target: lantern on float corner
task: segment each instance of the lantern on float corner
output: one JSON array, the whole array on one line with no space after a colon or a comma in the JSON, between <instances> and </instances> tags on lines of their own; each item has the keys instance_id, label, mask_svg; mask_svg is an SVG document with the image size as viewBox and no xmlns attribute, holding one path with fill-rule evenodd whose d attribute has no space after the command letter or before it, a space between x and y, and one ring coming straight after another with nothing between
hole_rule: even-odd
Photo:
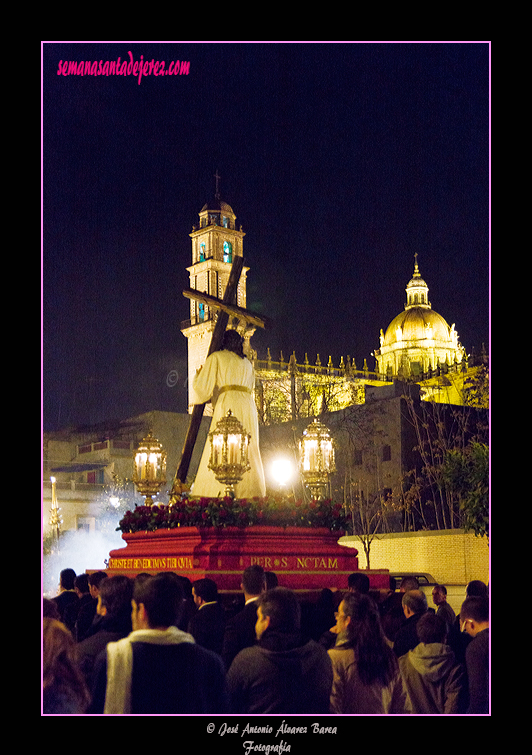
<instances>
[{"instance_id":1,"label":"lantern on float corner","mask_svg":"<svg viewBox=\"0 0 532 755\"><path fill-rule=\"evenodd\" d=\"M225 495L235 497L234 486L241 480L243 476L250 468L248 457L250 436L230 410L217 424L214 430L209 433L211 445L211 452L208 466L214 473L216 479L225 485Z\"/></svg>"},{"instance_id":2,"label":"lantern on float corner","mask_svg":"<svg viewBox=\"0 0 532 755\"><path fill-rule=\"evenodd\" d=\"M141 495L145 496L145 505L150 506L153 504L153 496L157 495L160 489L166 482L166 459L167 455L159 441L155 438L150 430L148 434L140 443L134 458L134 470L133 481Z\"/></svg>"},{"instance_id":3,"label":"lantern on float corner","mask_svg":"<svg viewBox=\"0 0 532 755\"><path fill-rule=\"evenodd\" d=\"M323 498L328 482L329 477L335 470L334 446L333 440L327 427L316 419L305 430L299 442L299 464L301 476L309 489L313 498Z\"/></svg>"}]
</instances>

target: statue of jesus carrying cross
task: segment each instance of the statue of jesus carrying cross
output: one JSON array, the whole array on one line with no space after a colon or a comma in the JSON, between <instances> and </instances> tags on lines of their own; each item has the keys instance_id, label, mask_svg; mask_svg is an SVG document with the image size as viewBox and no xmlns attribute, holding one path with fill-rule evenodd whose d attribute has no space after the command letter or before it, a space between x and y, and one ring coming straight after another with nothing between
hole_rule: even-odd
<instances>
[{"instance_id":1,"label":"statue of jesus carrying cross","mask_svg":"<svg viewBox=\"0 0 532 755\"><path fill-rule=\"evenodd\" d=\"M218 315L206 361L194 380L191 392L191 400L194 405L188 432L170 496L170 503L175 503L178 495L186 489L185 483L192 454L206 403L211 399L214 405L212 427L230 410L251 436L249 451L250 470L236 487L236 497L241 498L265 495L265 480L259 445L259 429L257 412L253 394L255 378L253 366L243 353L241 337L235 329L227 329L229 318L264 328L267 320L235 305L237 288L244 261L242 256L235 256L223 301L193 289L187 289L182 292L186 297L202 301L209 306L218 310ZM208 468L210 449L207 441L204 449L192 491L193 497L217 497L222 494L220 484L216 479L213 471Z\"/></svg>"}]
</instances>

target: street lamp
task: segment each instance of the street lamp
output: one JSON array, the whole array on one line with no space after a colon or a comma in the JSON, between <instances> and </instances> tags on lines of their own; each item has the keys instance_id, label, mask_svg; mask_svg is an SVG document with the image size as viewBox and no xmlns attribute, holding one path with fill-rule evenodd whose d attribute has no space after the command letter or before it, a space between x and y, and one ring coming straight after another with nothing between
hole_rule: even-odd
<instances>
[{"instance_id":1,"label":"street lamp","mask_svg":"<svg viewBox=\"0 0 532 755\"><path fill-rule=\"evenodd\" d=\"M134 458L134 470L133 481L139 491L145 498L145 505L150 506L153 504L153 496L157 495L160 489L166 482L166 452L159 441L155 438L150 430L148 434L140 443Z\"/></svg>"},{"instance_id":2,"label":"street lamp","mask_svg":"<svg viewBox=\"0 0 532 755\"><path fill-rule=\"evenodd\" d=\"M330 475L335 471L334 446L329 430L324 424L315 419L305 430L299 442L299 453L300 459L299 463L300 471L304 481L314 498L322 498Z\"/></svg>"},{"instance_id":3,"label":"street lamp","mask_svg":"<svg viewBox=\"0 0 532 755\"><path fill-rule=\"evenodd\" d=\"M242 478L246 471L250 469L248 455L250 436L230 409L225 416L219 421L213 431L209 433L211 445L211 451L208 468L213 470L216 479L225 485L225 496L235 497L234 487Z\"/></svg>"},{"instance_id":4,"label":"street lamp","mask_svg":"<svg viewBox=\"0 0 532 755\"><path fill-rule=\"evenodd\" d=\"M49 523L52 528L54 535L55 546L58 547L59 541L60 530L62 523L62 519L58 505L56 490L56 479L53 475L50 479L52 487L52 497L50 517Z\"/></svg>"}]
</instances>

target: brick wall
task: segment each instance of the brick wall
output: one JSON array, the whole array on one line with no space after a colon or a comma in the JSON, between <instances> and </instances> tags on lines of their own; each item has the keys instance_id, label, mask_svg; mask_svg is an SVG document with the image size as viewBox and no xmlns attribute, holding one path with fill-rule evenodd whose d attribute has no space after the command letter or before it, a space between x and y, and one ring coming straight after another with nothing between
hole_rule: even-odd
<instances>
[{"instance_id":1,"label":"brick wall","mask_svg":"<svg viewBox=\"0 0 532 755\"><path fill-rule=\"evenodd\" d=\"M408 572L418 571L431 573L437 581L446 584L466 584L475 578L487 583L489 579L489 549L487 539L477 537L471 533L465 534L460 530L392 534L380 536L372 542L370 554L370 569L379 569L386 568L393 572L403 571ZM359 551L359 560L360 568L366 568L364 553L361 544L355 540L355 546Z\"/></svg>"}]
</instances>

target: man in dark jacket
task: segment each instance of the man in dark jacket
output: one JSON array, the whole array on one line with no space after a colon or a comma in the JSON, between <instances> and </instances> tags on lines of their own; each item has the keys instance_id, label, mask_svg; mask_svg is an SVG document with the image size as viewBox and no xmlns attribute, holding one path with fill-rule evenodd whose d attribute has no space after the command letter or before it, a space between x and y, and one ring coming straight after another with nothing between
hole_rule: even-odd
<instances>
[{"instance_id":1,"label":"man in dark jacket","mask_svg":"<svg viewBox=\"0 0 532 755\"><path fill-rule=\"evenodd\" d=\"M241 650L256 643L255 628L257 616L257 601L264 588L264 569L258 565L251 565L244 570L242 577L242 587L245 603L244 608L227 622L225 628L222 655L226 669L230 667L233 660Z\"/></svg>"},{"instance_id":2,"label":"man in dark jacket","mask_svg":"<svg viewBox=\"0 0 532 755\"><path fill-rule=\"evenodd\" d=\"M428 609L426 597L424 593L420 590L411 590L404 593L402 600L403 612L406 619L397 632L394 642L393 649L398 658L413 649L418 645L419 641L417 633L417 623L419 619Z\"/></svg>"},{"instance_id":3,"label":"man in dark jacket","mask_svg":"<svg viewBox=\"0 0 532 755\"><path fill-rule=\"evenodd\" d=\"M79 601L76 612L74 639L78 642L85 638L94 618L96 611L97 601L91 596L90 591L89 578L86 573L82 573L76 576L74 584L76 594L78 595Z\"/></svg>"},{"instance_id":4,"label":"man in dark jacket","mask_svg":"<svg viewBox=\"0 0 532 755\"><path fill-rule=\"evenodd\" d=\"M60 619L73 634L74 632L75 624L79 602L79 598L75 591L74 586L76 576L76 572L70 568L64 568L60 573L59 594L53 600L59 610Z\"/></svg>"},{"instance_id":5,"label":"man in dark jacket","mask_svg":"<svg viewBox=\"0 0 532 755\"><path fill-rule=\"evenodd\" d=\"M205 578L195 581L192 585L192 595L197 610L188 623L188 631L194 638L196 643L221 655L224 636L225 619L223 607L220 602L216 583L211 579Z\"/></svg>"},{"instance_id":6,"label":"man in dark jacket","mask_svg":"<svg viewBox=\"0 0 532 755\"><path fill-rule=\"evenodd\" d=\"M133 595L133 581L126 576L118 576L108 577L101 582L98 595L96 612L100 620L95 626L95 631L76 645L76 655L79 667L85 676L89 689L92 688L94 664L99 653L106 647L109 642L114 642L128 635L132 629L131 620L131 602Z\"/></svg>"},{"instance_id":7,"label":"man in dark jacket","mask_svg":"<svg viewBox=\"0 0 532 755\"><path fill-rule=\"evenodd\" d=\"M489 634L489 602L487 598L477 597L468 597L461 606L460 619L462 631L467 633L472 639L465 651L465 657L469 690L469 707L467 712L471 714L489 714L489 681L490 659Z\"/></svg>"},{"instance_id":8,"label":"man in dark jacket","mask_svg":"<svg viewBox=\"0 0 532 755\"><path fill-rule=\"evenodd\" d=\"M227 677L233 712L241 714L327 714L329 710L333 673L330 659L325 649L313 640L303 641L300 631L300 608L294 593L285 588L277 587L262 594L257 603L256 635L259 643L241 651L234 660L228 672Z\"/></svg>"}]
</instances>

